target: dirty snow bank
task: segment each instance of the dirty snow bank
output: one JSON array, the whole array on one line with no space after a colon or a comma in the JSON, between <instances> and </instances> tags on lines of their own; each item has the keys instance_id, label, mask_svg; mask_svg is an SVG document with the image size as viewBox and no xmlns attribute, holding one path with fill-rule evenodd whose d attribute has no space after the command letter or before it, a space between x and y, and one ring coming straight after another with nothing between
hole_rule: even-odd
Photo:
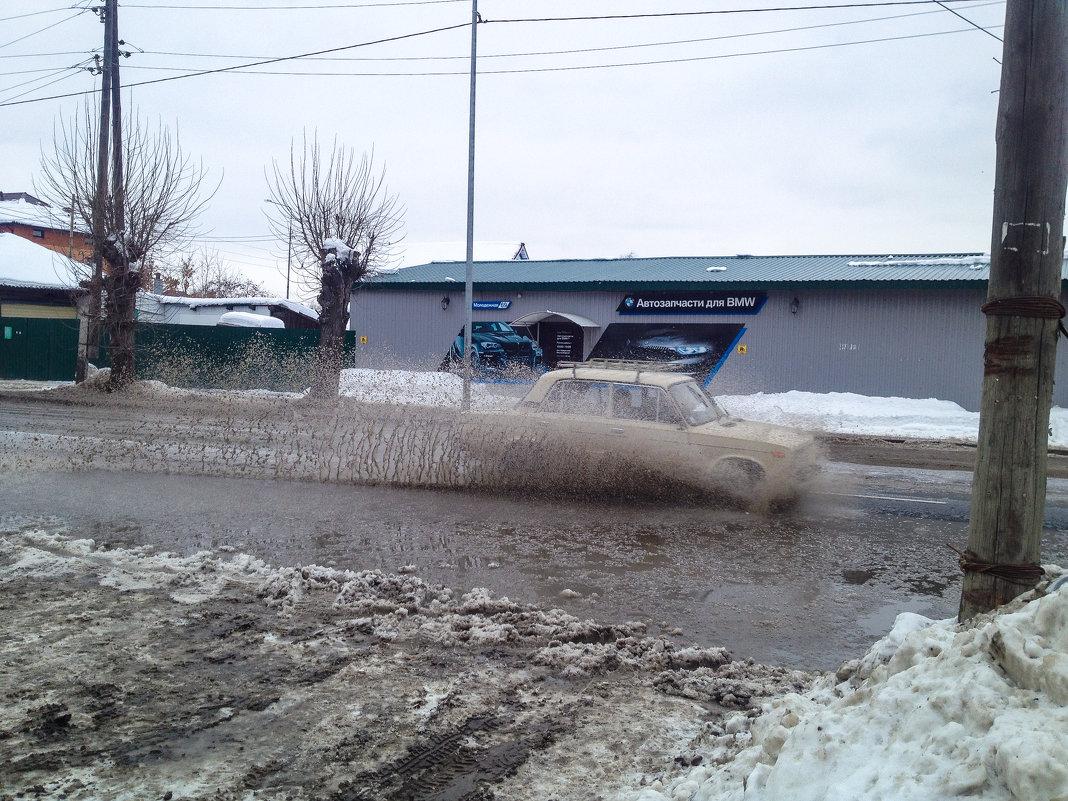
<instances>
[{"instance_id":1,"label":"dirty snow bank","mask_svg":"<svg viewBox=\"0 0 1068 801\"><path fill-rule=\"evenodd\" d=\"M967 411L954 402L934 399L888 398L871 397L848 393L818 393L790 391L776 394L727 395L716 397L729 413L739 418L773 423L807 430L838 434L906 437L976 442L978 434L979 413ZM1054 406L1051 410L1049 447L1068 448L1068 410Z\"/></svg>"},{"instance_id":2,"label":"dirty snow bank","mask_svg":"<svg viewBox=\"0 0 1068 801\"><path fill-rule=\"evenodd\" d=\"M926 801L964 796L986 799L1060 799L1068 797L1068 587L1027 602L1019 600L962 628L953 621L931 622L912 614L900 615L893 631L873 647L864 658L844 665L837 677L827 677L806 694L791 694L767 703L756 718L740 714L727 720L723 735L705 744L710 761L669 782L655 781L643 789L620 793L617 801L733 801L843 799ZM1047 568L1047 574L1060 574L1060 568Z\"/></svg>"}]
</instances>

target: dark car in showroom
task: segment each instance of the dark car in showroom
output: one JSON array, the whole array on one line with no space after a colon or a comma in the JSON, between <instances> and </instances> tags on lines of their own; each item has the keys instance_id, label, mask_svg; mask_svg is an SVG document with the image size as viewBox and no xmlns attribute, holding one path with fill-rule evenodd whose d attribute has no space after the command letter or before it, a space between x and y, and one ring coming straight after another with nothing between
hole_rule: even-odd
<instances>
[{"instance_id":1,"label":"dark car in showroom","mask_svg":"<svg viewBox=\"0 0 1068 801\"><path fill-rule=\"evenodd\" d=\"M533 339L520 334L507 323L502 321L477 321L472 323L472 360L476 370L486 374L508 371L513 368L536 370L542 367L542 350ZM463 361L464 331L460 330L442 366L445 370Z\"/></svg>"}]
</instances>

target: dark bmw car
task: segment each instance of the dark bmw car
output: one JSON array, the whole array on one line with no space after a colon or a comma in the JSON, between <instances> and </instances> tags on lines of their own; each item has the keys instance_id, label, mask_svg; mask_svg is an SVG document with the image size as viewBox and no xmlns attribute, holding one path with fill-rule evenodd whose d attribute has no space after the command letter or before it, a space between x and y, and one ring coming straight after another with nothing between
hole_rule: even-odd
<instances>
[{"instance_id":1,"label":"dark bmw car","mask_svg":"<svg viewBox=\"0 0 1068 801\"><path fill-rule=\"evenodd\" d=\"M500 371L512 366L518 366L535 369L542 367L542 351L534 340L521 335L505 322L499 321L477 321L472 324L472 357L477 369L483 372ZM446 362L457 363L463 361L463 347L464 337L462 331L455 339Z\"/></svg>"}]
</instances>

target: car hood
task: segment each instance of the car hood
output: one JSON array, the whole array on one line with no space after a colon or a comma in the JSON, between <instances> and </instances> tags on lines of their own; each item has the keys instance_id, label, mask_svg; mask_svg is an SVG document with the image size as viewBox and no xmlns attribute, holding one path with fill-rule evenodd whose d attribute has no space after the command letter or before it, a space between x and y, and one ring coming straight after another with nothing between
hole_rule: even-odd
<instances>
[{"instance_id":1,"label":"car hood","mask_svg":"<svg viewBox=\"0 0 1068 801\"><path fill-rule=\"evenodd\" d=\"M720 420L693 427L691 430L696 433L717 437L728 437L742 439L755 443L766 443L772 446L793 450L802 448L812 443L814 439L809 433L773 424L743 420L727 417Z\"/></svg>"}]
</instances>

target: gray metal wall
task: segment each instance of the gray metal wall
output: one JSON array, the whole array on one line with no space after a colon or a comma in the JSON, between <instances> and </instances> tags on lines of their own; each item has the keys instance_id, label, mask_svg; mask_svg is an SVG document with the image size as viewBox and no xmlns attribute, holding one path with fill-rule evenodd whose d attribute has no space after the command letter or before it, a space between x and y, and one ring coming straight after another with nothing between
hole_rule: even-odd
<instances>
[{"instance_id":1,"label":"gray metal wall","mask_svg":"<svg viewBox=\"0 0 1068 801\"><path fill-rule=\"evenodd\" d=\"M953 401L974 412L980 406L985 319L979 308L985 300L985 285L971 289L801 289L794 291L769 291L767 303L757 315L620 315L615 311L625 291L569 292L475 292L475 300L511 300L508 311L474 311L474 320L514 319L532 312L548 310L578 314L606 326L613 322L688 323L742 323L747 327L739 343L747 352L732 352L708 387L716 394L778 393L793 390L817 392L847 392L880 397L933 398ZM350 327L369 341L357 345L357 366L436 370L464 321L463 285L451 292L415 290L355 292ZM1054 405L1068 408L1068 342L1058 352ZM602 331L586 331L585 352L587 356ZM450 304L443 312L440 300L447 294ZM799 301L796 313L790 311L794 297Z\"/></svg>"}]
</instances>

